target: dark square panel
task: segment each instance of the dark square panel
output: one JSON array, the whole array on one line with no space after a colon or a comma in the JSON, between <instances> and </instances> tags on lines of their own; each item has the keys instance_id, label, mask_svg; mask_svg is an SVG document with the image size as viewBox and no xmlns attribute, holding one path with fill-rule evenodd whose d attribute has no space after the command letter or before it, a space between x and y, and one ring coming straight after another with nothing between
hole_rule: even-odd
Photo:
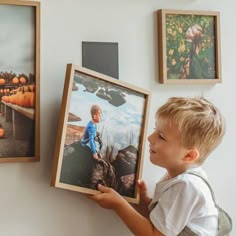
<instances>
[{"instance_id":1,"label":"dark square panel","mask_svg":"<svg viewBox=\"0 0 236 236\"><path fill-rule=\"evenodd\" d=\"M118 43L112 42L91 42L86 41L82 42L82 66L87 68L98 72L112 77L118 79L119 79L118 57Z\"/></svg>"}]
</instances>

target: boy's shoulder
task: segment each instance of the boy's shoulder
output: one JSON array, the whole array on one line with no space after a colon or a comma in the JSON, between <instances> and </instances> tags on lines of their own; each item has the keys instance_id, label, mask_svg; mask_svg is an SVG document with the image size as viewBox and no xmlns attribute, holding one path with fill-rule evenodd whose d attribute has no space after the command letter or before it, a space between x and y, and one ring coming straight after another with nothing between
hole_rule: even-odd
<instances>
[{"instance_id":1,"label":"boy's shoulder","mask_svg":"<svg viewBox=\"0 0 236 236\"><path fill-rule=\"evenodd\" d=\"M207 179L207 177L203 169L199 167L195 168L189 169L188 170L174 178L166 180L164 179L161 181L157 183L154 196L157 198L161 197L163 194L166 195L174 195L176 196L177 194L184 195L193 196L201 198L207 198L211 197L211 195L208 187L206 184L200 177L188 173L195 173L202 176L206 179Z\"/></svg>"},{"instance_id":2,"label":"boy's shoulder","mask_svg":"<svg viewBox=\"0 0 236 236\"><path fill-rule=\"evenodd\" d=\"M205 195L205 192L209 193L209 189L207 185L199 176L201 176L205 179L208 180L207 176L204 170L200 167L195 167L187 170L181 174L172 179L169 184L174 188L179 188L183 191L189 191L191 190L195 192L199 192L199 194L201 194Z\"/></svg>"},{"instance_id":3,"label":"boy's shoulder","mask_svg":"<svg viewBox=\"0 0 236 236\"><path fill-rule=\"evenodd\" d=\"M170 205L174 202L177 204L181 203L184 199L185 203L189 202L191 206L198 204L200 208L199 211L202 211L202 209L210 208L214 208L214 202L213 204L211 193L206 183L200 178L196 176L189 174L191 172L197 173L203 175L207 179L205 172L200 168L194 168L179 175L174 178L167 180L163 179L163 180L157 183L156 187L151 204L149 206L150 211L155 207L158 202L160 203L164 201L165 202L167 198ZM201 203L200 205L197 203Z\"/></svg>"},{"instance_id":4,"label":"boy's shoulder","mask_svg":"<svg viewBox=\"0 0 236 236\"><path fill-rule=\"evenodd\" d=\"M177 214L181 219L185 219L182 225L193 224L197 223L190 219L208 219L209 216L215 223L218 214L213 201L212 196L207 184L198 176L190 174L188 173L195 173L207 179L207 177L203 169L199 168L192 168L179 175L174 178L170 179L164 179L157 184L154 196L150 205L149 204L150 216L152 221L156 228L162 229L161 224L158 220L161 214L161 219L167 219L171 222L175 221ZM174 216L170 220L169 216ZM164 227L169 223L167 222Z\"/></svg>"}]
</instances>

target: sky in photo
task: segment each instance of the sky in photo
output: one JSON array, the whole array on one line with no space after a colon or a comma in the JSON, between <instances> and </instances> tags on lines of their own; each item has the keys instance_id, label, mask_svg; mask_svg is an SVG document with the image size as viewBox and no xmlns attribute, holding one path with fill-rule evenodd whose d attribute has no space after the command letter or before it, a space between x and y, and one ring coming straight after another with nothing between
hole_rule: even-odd
<instances>
[{"instance_id":1,"label":"sky in photo","mask_svg":"<svg viewBox=\"0 0 236 236\"><path fill-rule=\"evenodd\" d=\"M28 74L31 73L35 74L34 55L35 57L35 11L34 7L27 6L5 5L0 5L0 67L0 71L7 72L12 72L17 74L22 73Z\"/></svg>"},{"instance_id":2,"label":"sky in photo","mask_svg":"<svg viewBox=\"0 0 236 236\"><path fill-rule=\"evenodd\" d=\"M102 117L101 121L98 125L98 130L102 135L104 147L105 148L107 140L112 143L116 145L116 150L121 149L126 147L128 142L132 141L132 145L138 148L140 131L143 121L143 115L145 103L145 98L141 96L136 96L130 92L130 94L126 93L125 98L126 102L122 105L117 107L112 105L106 100L100 98L94 93L85 92L86 88L82 84L76 83L78 90L76 91L72 91L70 101L69 108L69 112L81 118L83 120L76 122L67 122L71 124L85 127L91 118L90 109L93 104L99 105L102 109Z\"/></svg>"}]
</instances>

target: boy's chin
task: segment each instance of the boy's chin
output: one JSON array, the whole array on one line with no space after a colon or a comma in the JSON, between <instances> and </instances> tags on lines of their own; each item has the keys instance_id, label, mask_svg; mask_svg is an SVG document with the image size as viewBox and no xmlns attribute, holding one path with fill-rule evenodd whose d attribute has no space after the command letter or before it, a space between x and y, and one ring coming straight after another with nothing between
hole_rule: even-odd
<instances>
[{"instance_id":1,"label":"boy's chin","mask_svg":"<svg viewBox=\"0 0 236 236\"><path fill-rule=\"evenodd\" d=\"M154 158L154 156L150 154L150 162L155 165L158 165L156 159L157 159L156 155Z\"/></svg>"},{"instance_id":2,"label":"boy's chin","mask_svg":"<svg viewBox=\"0 0 236 236\"><path fill-rule=\"evenodd\" d=\"M152 155L150 155L150 162L154 165L165 168L163 165L164 164L160 162L156 154L155 157L152 157Z\"/></svg>"}]
</instances>

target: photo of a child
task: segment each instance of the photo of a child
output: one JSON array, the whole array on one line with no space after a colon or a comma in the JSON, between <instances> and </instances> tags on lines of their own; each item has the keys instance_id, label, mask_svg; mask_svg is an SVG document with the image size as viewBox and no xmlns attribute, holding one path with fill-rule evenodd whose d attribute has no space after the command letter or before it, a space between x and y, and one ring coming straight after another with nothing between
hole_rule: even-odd
<instances>
[{"instance_id":1,"label":"photo of a child","mask_svg":"<svg viewBox=\"0 0 236 236\"><path fill-rule=\"evenodd\" d=\"M68 110L68 114L64 117L65 129L62 143L60 143L62 152L58 178L62 187L73 190L86 193L96 193L99 184L112 188L131 201L135 202L137 197L137 187L136 182L140 175L140 169L142 165L144 128L146 123L147 104L149 98L144 90L136 88L134 89L126 86L121 86L122 83L116 80L107 80L75 70L70 79ZM104 75L98 74L103 78Z\"/></svg>"},{"instance_id":2,"label":"photo of a child","mask_svg":"<svg viewBox=\"0 0 236 236\"><path fill-rule=\"evenodd\" d=\"M87 144L90 148L93 155L94 159L98 159L99 158L98 154L95 140L97 136L97 123L99 123L101 119L102 112L101 108L97 105L92 105L90 112L91 112L91 119L88 123L85 129L84 134L81 141L80 141L83 146Z\"/></svg>"}]
</instances>

